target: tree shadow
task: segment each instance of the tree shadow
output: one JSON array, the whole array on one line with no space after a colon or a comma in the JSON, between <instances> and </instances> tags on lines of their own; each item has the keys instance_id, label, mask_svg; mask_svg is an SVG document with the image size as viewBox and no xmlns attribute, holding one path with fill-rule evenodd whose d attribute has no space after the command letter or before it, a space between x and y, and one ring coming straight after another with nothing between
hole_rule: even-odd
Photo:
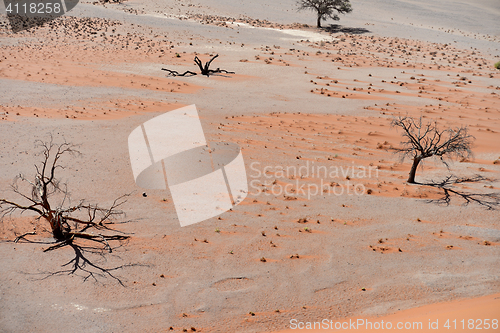
<instances>
[{"instance_id":1,"label":"tree shadow","mask_svg":"<svg viewBox=\"0 0 500 333\"><path fill-rule=\"evenodd\" d=\"M88 254L99 256L102 260L107 260L105 254L110 253L107 249L100 247L77 244L70 239L65 242L54 243L28 240L23 235L16 238L17 241L22 240L27 243L46 244L51 246L42 252L46 252L65 247L70 247L73 251L73 258L61 266L61 269L56 271L47 271L36 273L31 273L23 272L26 274L43 276L37 280L44 280L54 276L65 275L74 275L82 277L84 283L90 279L99 284L100 280L110 278L125 288L125 285L122 277L118 276L115 272L122 269L130 267L149 267L148 265L140 264L127 264L111 267L105 267L94 260L89 258ZM116 249L123 246L121 243L120 246L112 248Z\"/></svg>"},{"instance_id":2,"label":"tree shadow","mask_svg":"<svg viewBox=\"0 0 500 333\"><path fill-rule=\"evenodd\" d=\"M31 29L31 28L43 26L46 23L52 21L59 16L37 17L25 17L18 15L14 15L8 14L7 17L9 21L11 28L14 33L17 33L21 31Z\"/></svg>"},{"instance_id":3,"label":"tree shadow","mask_svg":"<svg viewBox=\"0 0 500 333\"><path fill-rule=\"evenodd\" d=\"M331 24L327 27L323 27L325 31L331 33L336 33L357 34L361 34L370 33L371 31L365 28L351 27L347 27L337 24Z\"/></svg>"},{"instance_id":4,"label":"tree shadow","mask_svg":"<svg viewBox=\"0 0 500 333\"><path fill-rule=\"evenodd\" d=\"M225 74L221 74L224 72L213 72L215 73L211 73L210 76L219 77L230 78L234 78L230 75ZM234 74L233 72L232 74Z\"/></svg>"},{"instance_id":5,"label":"tree shadow","mask_svg":"<svg viewBox=\"0 0 500 333\"><path fill-rule=\"evenodd\" d=\"M460 178L453 175L450 175L439 181L432 181L424 183L416 182L416 184L434 187L443 190L443 196L438 199L427 200L428 203L434 203L449 206L453 196L457 197L464 200L464 206L473 203L477 204L489 210L496 210L500 205L500 193L496 192L484 193L473 193L464 191L455 187L456 184L473 183L484 182L492 182L493 180L484 177L480 175L469 177Z\"/></svg>"}]
</instances>

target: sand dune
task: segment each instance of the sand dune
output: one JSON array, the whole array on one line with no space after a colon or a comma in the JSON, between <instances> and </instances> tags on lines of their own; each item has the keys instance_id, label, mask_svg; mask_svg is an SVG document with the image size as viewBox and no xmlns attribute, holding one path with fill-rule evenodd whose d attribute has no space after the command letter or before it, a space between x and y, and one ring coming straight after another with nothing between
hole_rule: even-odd
<instances>
[{"instance_id":1,"label":"sand dune","mask_svg":"<svg viewBox=\"0 0 500 333\"><path fill-rule=\"evenodd\" d=\"M391 148L400 146L401 132L391 126L391 120L400 114L436 121L441 128L466 126L475 138L472 158L449 162L448 169L438 158L428 159L417 173L417 181L439 180L450 174L465 178L480 174L488 181L456 185L462 191L481 193L499 192L500 150L498 145L500 74L493 64L498 61L497 1L353 1L354 10L329 31L313 29L314 14L295 10L293 1L132 1L106 5L83 0L71 13L46 25L12 34L4 15L0 29L0 197L14 198L9 186L17 174L33 175L33 141L49 136L79 144L82 157L65 159L60 175L70 188L72 202L84 198L107 205L122 193L133 193L124 208L131 223L119 224L119 229L133 236L104 257L90 251L84 255L99 267L121 267L112 271L125 285L87 264L86 270L66 271L76 256L69 246L49 253L41 252L52 240L47 223L28 214L7 216L0 225L0 291L0 331L13 332L25 331L126 332L291 332L290 319L314 322L326 318L336 321L363 318L390 320L443 320L449 317L476 319L498 318L500 232L497 212L454 197L448 206L427 202L444 197L442 189L406 183L411 161L401 161ZM131 131L155 116L193 103L197 106L207 142L234 142L242 148L249 185L248 198L228 212L198 224L181 229L170 192L137 188L131 169L127 140ZM219 54L212 66L237 73L174 77L161 70L199 71L193 60L196 55L204 62ZM18 235L35 230L30 239L41 243L9 242Z\"/></svg>"}]
</instances>

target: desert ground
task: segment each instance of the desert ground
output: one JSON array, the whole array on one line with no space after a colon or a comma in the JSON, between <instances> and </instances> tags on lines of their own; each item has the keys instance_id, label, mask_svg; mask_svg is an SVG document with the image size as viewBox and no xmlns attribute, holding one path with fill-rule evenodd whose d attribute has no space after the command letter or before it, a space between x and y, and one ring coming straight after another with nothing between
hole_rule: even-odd
<instances>
[{"instance_id":1,"label":"desert ground","mask_svg":"<svg viewBox=\"0 0 500 333\"><path fill-rule=\"evenodd\" d=\"M31 178L41 157L33 145L37 139L79 144L80 156L64 156L58 178L67 183L73 203L83 199L106 206L125 193L132 193L123 207L127 217L112 227L131 236L127 240L111 243L112 254L81 239L86 251L78 254L70 245L45 253L53 240L48 223L30 213L5 215L0 225L0 332L294 332L289 321L314 322L326 318L337 321L361 318L400 320L419 318L425 323L431 319L500 319L500 206L488 207L453 194L448 204L440 201L445 192L437 187L406 183L411 163L394 152L403 139L401 130L390 125L395 116L409 116L435 122L442 128L466 126L475 138L472 157L452 160L426 159L417 172L417 181L424 183L451 175L461 178L482 176L485 180L458 184L453 188L464 193L498 193L500 189L500 72L493 65L500 60L500 6L497 0L464 1L352 0L353 12L316 30L314 13L296 10L295 1L131 0L118 4L82 1L71 11L50 23L13 34L4 13L0 18L0 199L19 200L10 186L19 173ZM142 189L136 185L132 172L127 139L132 130L148 120L172 110L195 104L208 142L238 143L245 161L249 190L246 200L219 216L187 227L180 227L170 191ZM195 55L204 62L219 54L211 66L236 73L174 77L161 70L196 71ZM13 243L17 236L30 232L35 233ZM343 170L336 174L323 174L321 170Z\"/></svg>"}]
</instances>

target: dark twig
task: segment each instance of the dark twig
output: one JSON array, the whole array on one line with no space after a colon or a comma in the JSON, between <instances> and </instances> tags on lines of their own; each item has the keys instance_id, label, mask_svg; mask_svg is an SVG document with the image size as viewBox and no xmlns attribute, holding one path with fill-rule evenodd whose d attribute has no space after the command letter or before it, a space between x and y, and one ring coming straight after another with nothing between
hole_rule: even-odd
<instances>
[{"instance_id":1,"label":"dark twig","mask_svg":"<svg viewBox=\"0 0 500 333\"><path fill-rule=\"evenodd\" d=\"M18 243L21 239L25 239L25 236L30 235L36 235L36 231L32 231L34 232L28 232L16 237L14 241L14 243Z\"/></svg>"},{"instance_id":2,"label":"dark twig","mask_svg":"<svg viewBox=\"0 0 500 333\"><path fill-rule=\"evenodd\" d=\"M169 73L170 75L175 77L176 76L187 76L185 75L190 74L190 76L194 76L198 74L190 71L187 71L181 74L179 74L179 72L171 70L164 68L161 69L164 71L170 72Z\"/></svg>"}]
</instances>

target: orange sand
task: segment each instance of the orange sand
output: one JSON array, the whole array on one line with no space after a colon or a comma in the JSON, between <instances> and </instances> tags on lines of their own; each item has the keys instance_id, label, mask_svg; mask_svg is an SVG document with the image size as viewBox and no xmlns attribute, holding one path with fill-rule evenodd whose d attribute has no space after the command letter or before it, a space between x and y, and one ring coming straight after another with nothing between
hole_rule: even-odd
<instances>
[{"instance_id":1,"label":"orange sand","mask_svg":"<svg viewBox=\"0 0 500 333\"><path fill-rule=\"evenodd\" d=\"M359 329L353 329L354 332L372 332L391 331L387 328L387 323L391 322L392 326L392 330L397 330L396 326L400 323L409 327L415 323L422 323L421 328L402 329L401 331L408 332L476 332L479 330L486 332L500 332L500 294L492 295L473 299L433 304L413 309L404 310L387 316L375 318L358 317L339 320L334 322L346 323L358 321L365 324L359 326ZM297 329L288 329L278 333L307 332L313 333L326 332L337 332L340 330L320 329L305 329L301 330ZM496 318L497 323L496 330L492 326L487 330L487 323L486 319L489 319L489 325ZM383 320L385 329L375 329L377 321L381 326ZM371 330L369 325L367 326L366 322L370 322L374 325ZM443 327L448 323L450 327ZM433 328L429 329L430 322Z\"/></svg>"}]
</instances>

